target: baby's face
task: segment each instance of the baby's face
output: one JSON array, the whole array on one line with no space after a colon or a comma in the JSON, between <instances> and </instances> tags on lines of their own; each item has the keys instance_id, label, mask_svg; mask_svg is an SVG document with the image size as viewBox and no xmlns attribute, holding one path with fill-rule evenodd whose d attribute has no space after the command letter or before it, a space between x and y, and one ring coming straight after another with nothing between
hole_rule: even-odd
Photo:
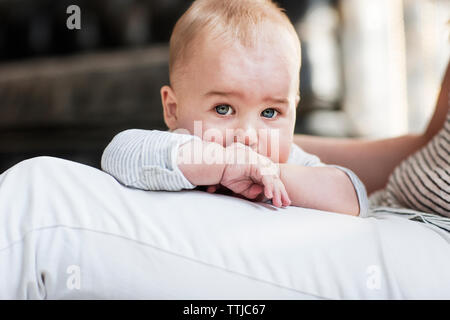
<instances>
[{"instance_id":1,"label":"baby's face","mask_svg":"<svg viewBox=\"0 0 450 320\"><path fill-rule=\"evenodd\" d=\"M292 143L298 100L299 62L295 63L286 53L279 49L292 45L279 37L273 37L271 41L260 42L256 48L245 48L237 42L233 46L226 45L219 40L202 40L191 53L185 71L174 91L176 98L176 123L171 130L183 128L205 140L221 143L224 147L234 142L241 142L274 161L282 163L287 161ZM292 53L291 49L285 51Z\"/></svg>"}]
</instances>

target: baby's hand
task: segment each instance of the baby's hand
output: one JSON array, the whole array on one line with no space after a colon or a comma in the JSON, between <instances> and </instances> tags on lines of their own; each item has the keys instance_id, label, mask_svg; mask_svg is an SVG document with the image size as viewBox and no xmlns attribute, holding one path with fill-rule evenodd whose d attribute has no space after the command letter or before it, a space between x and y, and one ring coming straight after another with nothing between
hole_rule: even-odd
<instances>
[{"instance_id":1,"label":"baby's hand","mask_svg":"<svg viewBox=\"0 0 450 320\"><path fill-rule=\"evenodd\" d=\"M263 193L268 199L272 199L272 204L277 207L285 206L289 206L291 202L284 185L279 176L279 166L273 162L268 158L256 152L249 147L241 143L234 143L226 148L226 163L220 184L231 190L235 193L240 194L249 199L254 199ZM214 192L215 186L210 186L209 192Z\"/></svg>"}]
</instances>

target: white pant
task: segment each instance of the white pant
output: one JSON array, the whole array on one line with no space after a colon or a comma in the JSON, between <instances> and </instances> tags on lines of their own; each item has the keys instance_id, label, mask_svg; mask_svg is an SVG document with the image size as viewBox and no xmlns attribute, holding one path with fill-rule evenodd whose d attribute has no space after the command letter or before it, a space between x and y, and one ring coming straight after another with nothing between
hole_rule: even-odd
<instances>
[{"instance_id":1,"label":"white pant","mask_svg":"<svg viewBox=\"0 0 450 320\"><path fill-rule=\"evenodd\" d=\"M147 192L123 187L114 178L94 168L57 158L39 157L19 163L0 176L0 299L116 299L268 299L363 298L450 298L450 259L448 241L436 232L418 223L400 218L378 219L353 217L293 207L281 209L228 196L210 194L199 191L167 192ZM375 279L370 278L377 269L380 274Z\"/></svg>"}]
</instances>

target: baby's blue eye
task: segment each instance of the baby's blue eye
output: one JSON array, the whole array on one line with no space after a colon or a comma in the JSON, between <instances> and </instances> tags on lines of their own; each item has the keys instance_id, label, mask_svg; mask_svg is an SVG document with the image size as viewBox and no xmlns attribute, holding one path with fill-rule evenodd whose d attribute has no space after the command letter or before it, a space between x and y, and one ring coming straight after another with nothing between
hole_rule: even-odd
<instances>
[{"instance_id":1,"label":"baby's blue eye","mask_svg":"<svg viewBox=\"0 0 450 320\"><path fill-rule=\"evenodd\" d=\"M219 105L215 107L216 112L220 114L221 115L229 115L232 110L232 108L228 105Z\"/></svg>"},{"instance_id":2,"label":"baby's blue eye","mask_svg":"<svg viewBox=\"0 0 450 320\"><path fill-rule=\"evenodd\" d=\"M263 116L267 118L273 118L277 115L277 111L275 109L269 108L267 109L266 109L260 114Z\"/></svg>"}]
</instances>

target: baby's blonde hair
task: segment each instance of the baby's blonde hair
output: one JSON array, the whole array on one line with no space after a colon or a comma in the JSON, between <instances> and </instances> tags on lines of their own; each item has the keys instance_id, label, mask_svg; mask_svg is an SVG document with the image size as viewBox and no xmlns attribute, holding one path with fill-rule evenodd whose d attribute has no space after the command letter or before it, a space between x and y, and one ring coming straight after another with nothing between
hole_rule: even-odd
<instances>
[{"instance_id":1,"label":"baby's blonde hair","mask_svg":"<svg viewBox=\"0 0 450 320\"><path fill-rule=\"evenodd\" d=\"M300 42L294 27L283 10L270 0L196 0L177 22L172 33L170 40L170 48L169 67L170 81L172 86L177 76L175 75L186 60L187 53L199 34L203 31L207 31L213 38L218 37L225 40L232 41L238 40L241 44L247 47L252 47L264 31L263 27L265 23L271 22L284 28L292 38L295 50L295 58L299 67L301 57Z\"/></svg>"}]
</instances>

